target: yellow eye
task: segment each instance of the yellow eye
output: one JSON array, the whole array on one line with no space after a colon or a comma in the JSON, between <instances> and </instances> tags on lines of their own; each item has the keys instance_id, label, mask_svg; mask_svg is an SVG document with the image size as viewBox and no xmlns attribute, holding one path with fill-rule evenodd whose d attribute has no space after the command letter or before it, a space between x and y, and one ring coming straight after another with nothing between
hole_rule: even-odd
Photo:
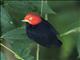
<instances>
[{"instance_id":1,"label":"yellow eye","mask_svg":"<svg viewBox=\"0 0 80 60\"><path fill-rule=\"evenodd\" d=\"M30 17L29 20L32 20L34 18Z\"/></svg>"}]
</instances>

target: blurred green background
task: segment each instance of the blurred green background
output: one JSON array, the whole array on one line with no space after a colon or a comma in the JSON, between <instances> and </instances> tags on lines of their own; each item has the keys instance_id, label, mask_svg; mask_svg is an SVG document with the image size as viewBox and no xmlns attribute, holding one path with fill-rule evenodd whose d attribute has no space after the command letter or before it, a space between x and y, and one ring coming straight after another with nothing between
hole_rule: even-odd
<instances>
[{"instance_id":1,"label":"blurred green background","mask_svg":"<svg viewBox=\"0 0 80 60\"><path fill-rule=\"evenodd\" d=\"M24 60L36 60L37 56L36 58L37 47L37 43L36 43L28 38L26 35L25 31L25 27L23 23L21 21L28 12L38 12L36 13L41 14L41 3L42 1L40 0L30 1L26 0L28 1L17 1L19 0L10 1L4 0L6 1L0 1L0 5L1 9L0 13L1 23L0 21L1 25L0 40L0 44L4 44L7 48L10 48L8 49L4 48L4 47L0 45L1 51L0 49L1 56L1 60L22 60L22 59ZM48 16L48 20L47 21L53 25L59 33L58 38L59 36L59 38L63 43L62 47L58 48L54 47L54 46L50 48L46 48L42 46L38 47L40 48L39 54L40 52L39 57L39 59L37 60L79 60L80 58L80 1L76 0L72 0L70 1L66 0L60 1L56 0L52 1L48 0L46 4L46 1L43 1L43 6L42 13L42 17L45 18L45 14L49 15ZM20 56L15 56L14 54L15 52L18 55ZM9 51L11 50L8 50L11 49L14 53L13 53ZM21 59L19 58L23 58Z\"/></svg>"}]
</instances>

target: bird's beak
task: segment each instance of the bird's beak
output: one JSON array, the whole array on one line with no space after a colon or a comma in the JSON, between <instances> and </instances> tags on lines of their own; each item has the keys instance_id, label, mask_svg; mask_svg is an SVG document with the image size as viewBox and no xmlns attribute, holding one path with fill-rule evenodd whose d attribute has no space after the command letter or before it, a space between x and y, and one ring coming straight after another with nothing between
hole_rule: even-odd
<instances>
[{"instance_id":1,"label":"bird's beak","mask_svg":"<svg viewBox=\"0 0 80 60\"><path fill-rule=\"evenodd\" d=\"M27 20L20 20L23 22L30 22Z\"/></svg>"}]
</instances>

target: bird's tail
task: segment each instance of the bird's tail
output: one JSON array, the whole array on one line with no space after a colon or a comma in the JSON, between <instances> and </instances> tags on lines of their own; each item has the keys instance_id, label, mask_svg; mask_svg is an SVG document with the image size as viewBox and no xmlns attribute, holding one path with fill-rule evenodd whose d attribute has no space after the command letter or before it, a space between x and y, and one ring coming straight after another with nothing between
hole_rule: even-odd
<instances>
[{"instance_id":1,"label":"bird's tail","mask_svg":"<svg viewBox=\"0 0 80 60\"><path fill-rule=\"evenodd\" d=\"M57 47L61 47L62 43L58 38L54 41L54 45Z\"/></svg>"}]
</instances>

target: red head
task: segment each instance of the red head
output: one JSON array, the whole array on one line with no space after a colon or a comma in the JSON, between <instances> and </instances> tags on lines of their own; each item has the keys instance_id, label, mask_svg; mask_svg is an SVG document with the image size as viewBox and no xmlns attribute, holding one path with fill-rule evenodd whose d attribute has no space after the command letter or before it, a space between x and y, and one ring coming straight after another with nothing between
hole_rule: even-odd
<instances>
[{"instance_id":1,"label":"red head","mask_svg":"<svg viewBox=\"0 0 80 60\"><path fill-rule=\"evenodd\" d=\"M29 13L25 16L23 21L26 22L27 22L32 25L36 25L40 23L42 21L40 16L35 13Z\"/></svg>"}]
</instances>

